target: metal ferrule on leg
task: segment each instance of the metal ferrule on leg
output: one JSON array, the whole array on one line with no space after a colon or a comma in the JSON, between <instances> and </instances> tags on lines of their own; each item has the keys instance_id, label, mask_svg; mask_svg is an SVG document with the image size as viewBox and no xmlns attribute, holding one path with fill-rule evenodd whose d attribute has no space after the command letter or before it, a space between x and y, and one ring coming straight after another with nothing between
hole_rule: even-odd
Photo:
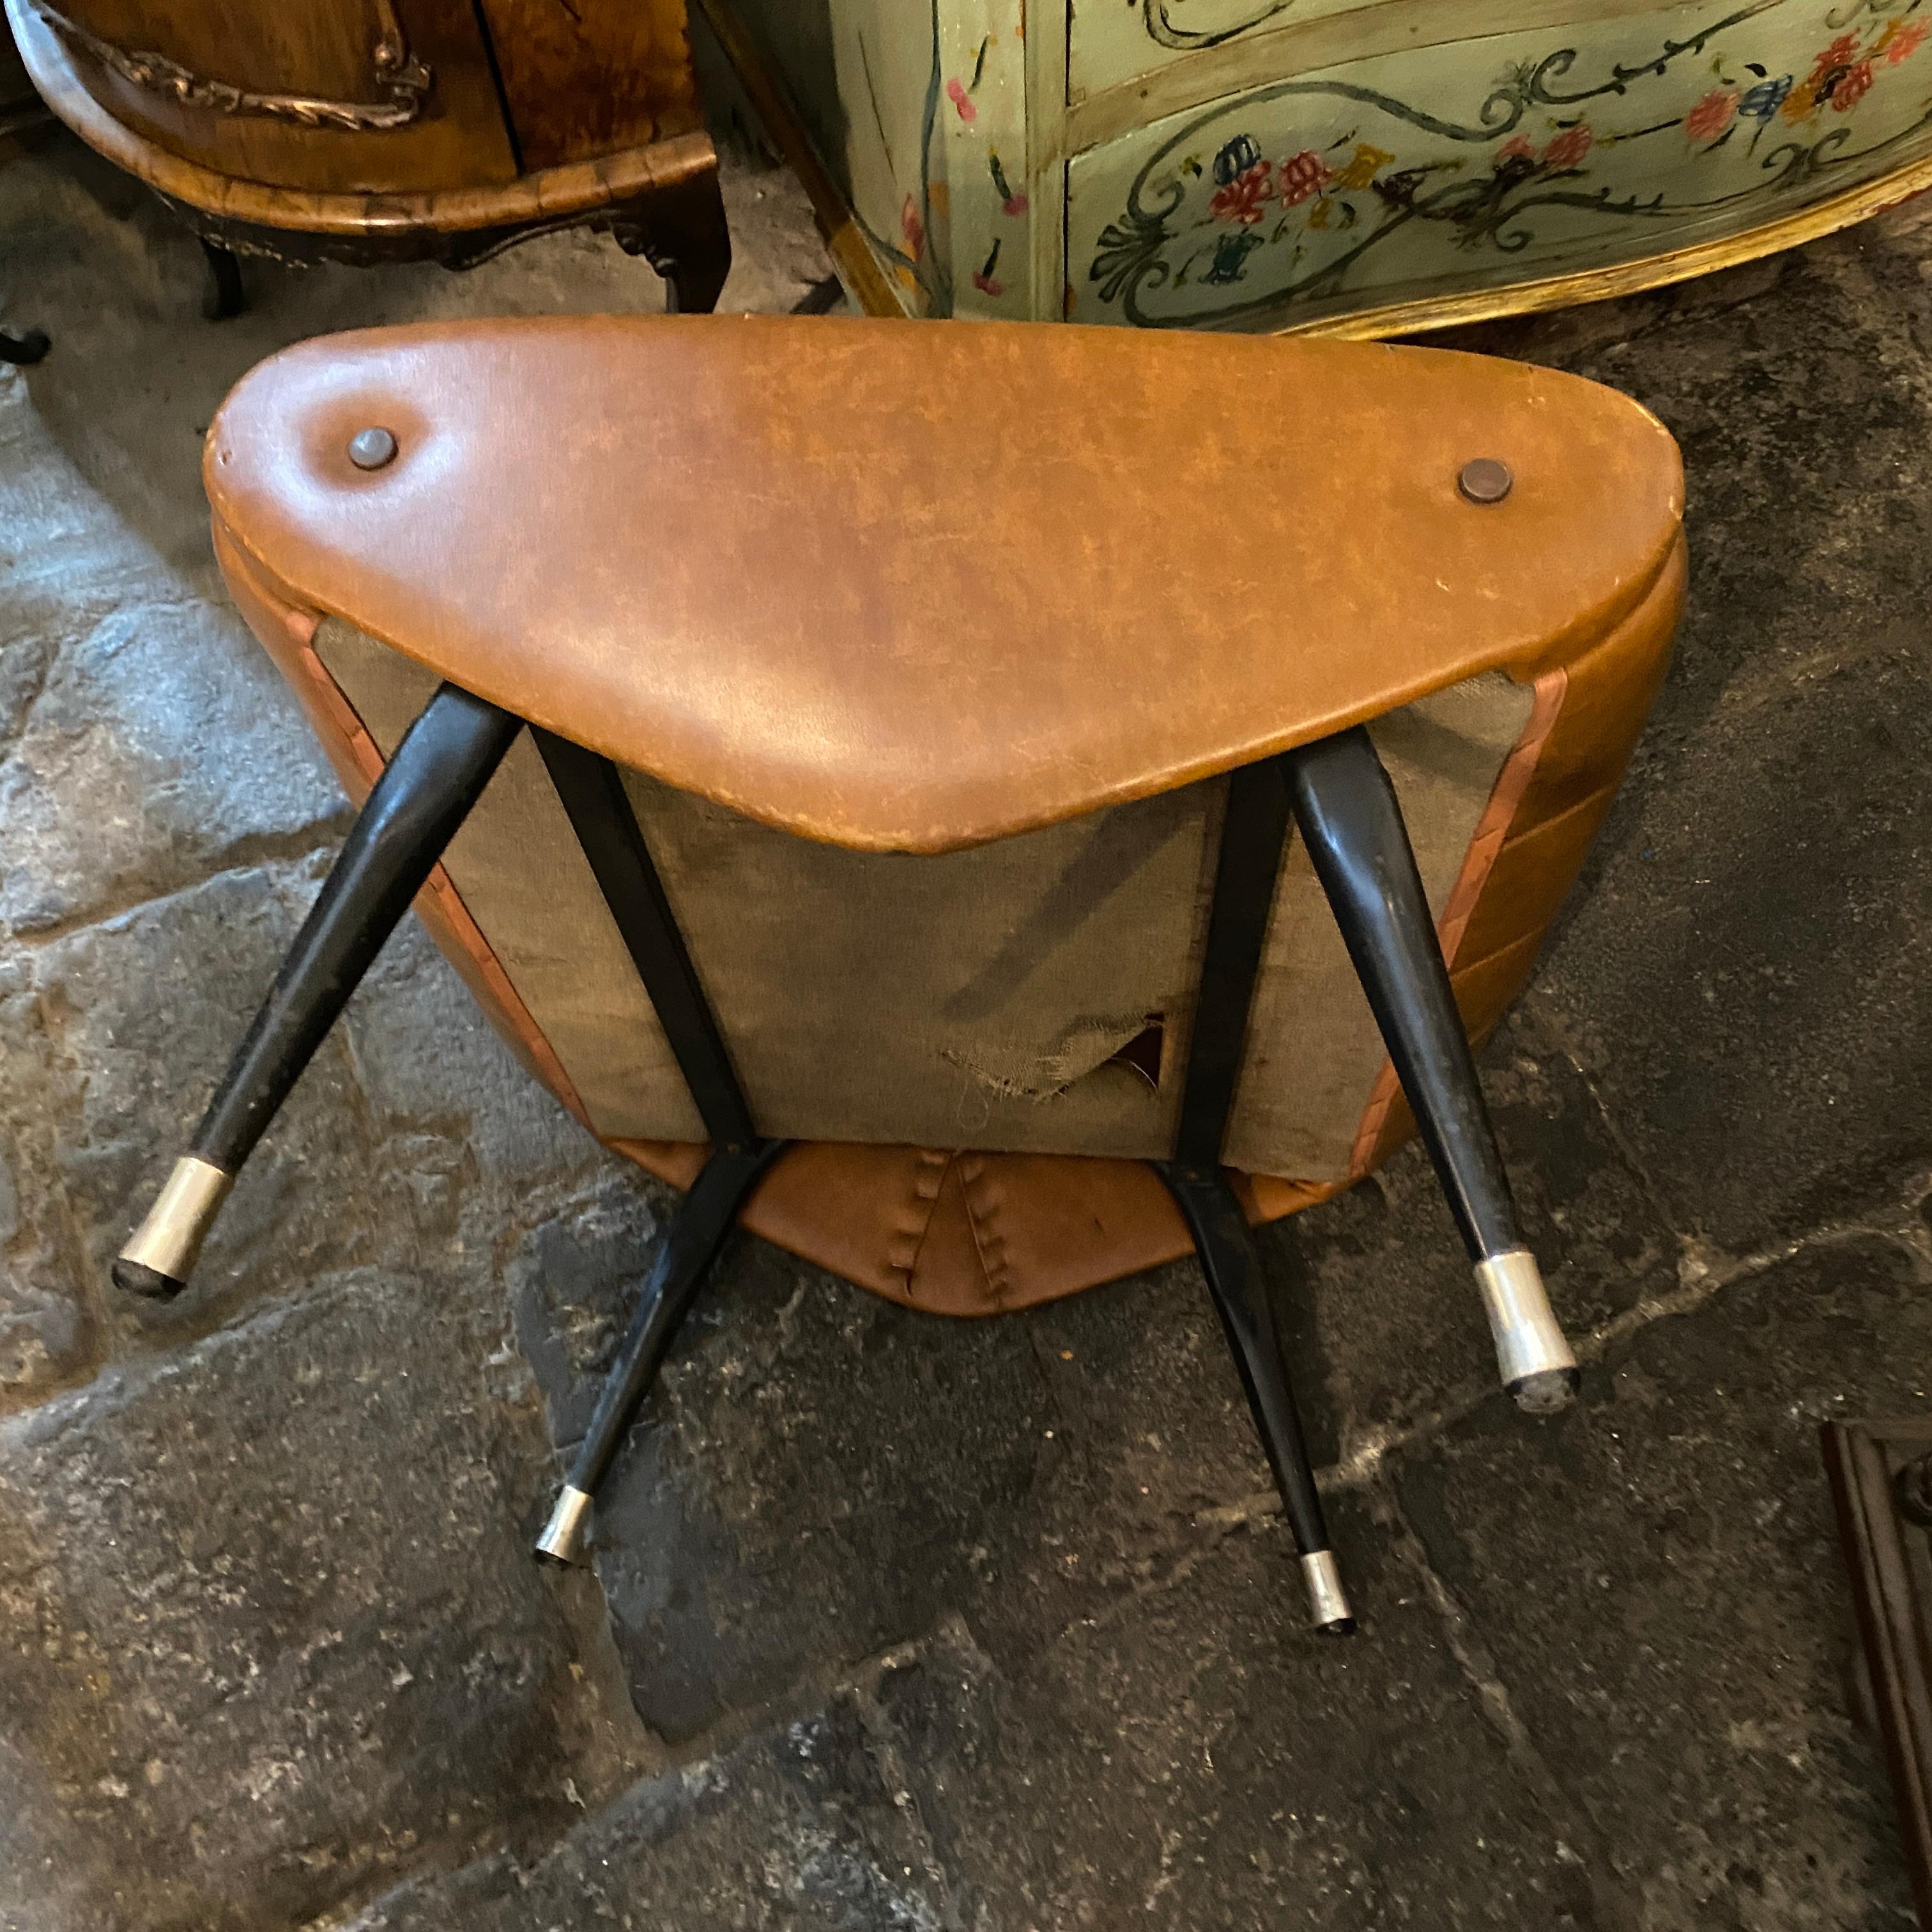
<instances>
[{"instance_id":1,"label":"metal ferrule on leg","mask_svg":"<svg viewBox=\"0 0 1932 1932\"><path fill-rule=\"evenodd\" d=\"M178 1159L149 1213L122 1251L112 1268L113 1280L122 1289L155 1299L170 1298L187 1280L206 1234L234 1180L232 1174L195 1156Z\"/></svg>"},{"instance_id":2,"label":"metal ferrule on leg","mask_svg":"<svg viewBox=\"0 0 1932 1932\"><path fill-rule=\"evenodd\" d=\"M163 1300L179 1293L226 1190L523 727L517 716L449 684L442 685L410 728L376 784L195 1134L188 1156L178 1162L155 1205L112 1268L115 1283L124 1290Z\"/></svg>"},{"instance_id":3,"label":"metal ferrule on leg","mask_svg":"<svg viewBox=\"0 0 1932 1932\"><path fill-rule=\"evenodd\" d=\"M588 1492L567 1484L562 1488L550 1516L534 1547L538 1558L565 1568L581 1562L586 1528L592 1498Z\"/></svg>"},{"instance_id":4,"label":"metal ferrule on leg","mask_svg":"<svg viewBox=\"0 0 1932 1932\"><path fill-rule=\"evenodd\" d=\"M1539 1413L1562 1406L1574 1391L1577 1372L1525 1242L1398 800L1366 729L1359 726L1283 754L1294 815L1471 1258L1508 1388L1524 1409Z\"/></svg>"},{"instance_id":5,"label":"metal ferrule on leg","mask_svg":"<svg viewBox=\"0 0 1932 1932\"><path fill-rule=\"evenodd\" d=\"M1534 1257L1527 1249L1520 1248L1484 1258L1475 1264L1474 1275L1496 1341L1500 1377L1506 1389L1527 1413L1547 1413L1564 1406L1574 1392L1579 1372L1573 1352L1555 1317Z\"/></svg>"},{"instance_id":6,"label":"metal ferrule on leg","mask_svg":"<svg viewBox=\"0 0 1932 1932\"><path fill-rule=\"evenodd\" d=\"M1300 1562L1310 1602L1312 1621L1318 1628L1343 1634L1355 1628L1352 1611L1342 1586L1339 1567L1331 1550L1325 1548L1304 1554Z\"/></svg>"}]
</instances>

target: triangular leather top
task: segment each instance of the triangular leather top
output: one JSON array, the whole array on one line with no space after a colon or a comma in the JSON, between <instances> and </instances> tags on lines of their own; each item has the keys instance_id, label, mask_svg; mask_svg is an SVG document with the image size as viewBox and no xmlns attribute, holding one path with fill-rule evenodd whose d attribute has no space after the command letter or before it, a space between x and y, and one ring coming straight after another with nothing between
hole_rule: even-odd
<instances>
[{"instance_id":1,"label":"triangular leather top","mask_svg":"<svg viewBox=\"0 0 1932 1932\"><path fill-rule=\"evenodd\" d=\"M1634 608L1672 554L1682 495L1676 448L1652 416L1619 394L1566 374L1456 353L1367 344L1040 326L751 317L594 317L433 323L314 340L271 358L238 384L209 432L206 481L218 524L301 608L336 615L488 699L671 783L804 836L861 848L934 851L980 842L1178 784L1340 728L1496 666L1522 676ZM1506 464L1514 485L1499 503L1466 501L1458 472L1479 457ZM373 472L351 463L350 440L370 425L392 431L399 453Z\"/></svg>"}]
</instances>

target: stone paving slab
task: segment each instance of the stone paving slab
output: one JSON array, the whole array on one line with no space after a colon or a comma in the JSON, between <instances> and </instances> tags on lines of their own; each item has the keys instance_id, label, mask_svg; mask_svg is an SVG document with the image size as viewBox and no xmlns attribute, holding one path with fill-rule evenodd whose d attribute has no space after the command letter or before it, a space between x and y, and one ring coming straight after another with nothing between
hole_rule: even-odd
<instances>
[{"instance_id":1,"label":"stone paving slab","mask_svg":"<svg viewBox=\"0 0 1932 1932\"><path fill-rule=\"evenodd\" d=\"M498 1312L476 1304L473 1283L422 1274L402 1296L375 1270L322 1276L200 1346L119 1370L0 1426L0 1728L10 1757L0 1814L0 1924L31 1932L80 1928L260 1928L298 1922L388 1872L459 1860L505 1834L537 1843L619 1786L641 1742L620 1690L609 1691L595 1598L538 1571L523 1546L542 1510L538 1428Z\"/></svg>"},{"instance_id":2,"label":"stone paving slab","mask_svg":"<svg viewBox=\"0 0 1932 1932\"><path fill-rule=\"evenodd\" d=\"M1559 1786L1593 1822L1608 1864L1628 1888L1631 1924L1787 1932L1905 1926L1912 1921L1883 1773L1849 1714L1850 1615L1817 1436L1822 1418L1924 1413L1932 1378L1932 1244L1863 1235L1826 1240L1726 1285L1688 1312L1654 1320L1616 1344L1588 1372L1582 1403L1542 1429L1525 1430L1499 1398L1394 1461L1400 1502L1435 1570L1476 1630L1510 1708Z\"/></svg>"},{"instance_id":3,"label":"stone paving slab","mask_svg":"<svg viewBox=\"0 0 1932 1932\"><path fill-rule=\"evenodd\" d=\"M1691 567L1688 608L1670 674L1594 858L1539 970L1529 1004L1574 1056L1677 1232L1739 1256L1889 1202L1904 1177L1932 1164L1932 1002L1924 998L1922 964L1932 939L1932 804L1928 804L1928 556L1932 552L1932 336L1924 296L1932 214L1922 201L1814 247L1643 298L1468 332L1464 344L1551 362L1619 387L1656 410L1684 446Z\"/></svg>"},{"instance_id":4,"label":"stone paving slab","mask_svg":"<svg viewBox=\"0 0 1932 1932\"><path fill-rule=\"evenodd\" d=\"M840 1932L860 1927L954 1932L994 1924L980 1886L954 1862L958 1786L976 1775L1000 1720L986 1662L956 1626L886 1657L854 1681L832 1690L815 1708L726 1752L642 1780L532 1864L499 1855L449 1877L406 1883L377 1902L347 1932L546 1932L556 1924L642 1928L675 1924L680 1932L748 1932L755 1927Z\"/></svg>"},{"instance_id":5,"label":"stone paving slab","mask_svg":"<svg viewBox=\"0 0 1932 1932\"><path fill-rule=\"evenodd\" d=\"M350 815L340 788L314 742L290 731L283 681L236 616L213 620L206 603L192 600L124 607L72 641L48 669L0 767L0 820L8 826L8 861L0 874L0 927L28 934L102 915L199 880L212 871L269 856L300 855L346 832Z\"/></svg>"},{"instance_id":6,"label":"stone paving slab","mask_svg":"<svg viewBox=\"0 0 1932 1932\"><path fill-rule=\"evenodd\" d=\"M1002 1670L955 1618L834 1691L808 1693L811 1714L771 1725L730 1753L641 1783L533 1864L498 1856L450 1877L405 1886L356 1922L356 1931L544 1932L555 1924L715 1928L1111 1928L1130 1923L1222 1927L1568 1927L1600 1924L1585 1819L1552 1812L1458 1664L1422 1583L1358 1503L1342 1508L1340 1540L1375 1606L1360 1639L1339 1642L1302 1629L1294 1550L1279 1525L1223 1537Z\"/></svg>"}]
</instances>

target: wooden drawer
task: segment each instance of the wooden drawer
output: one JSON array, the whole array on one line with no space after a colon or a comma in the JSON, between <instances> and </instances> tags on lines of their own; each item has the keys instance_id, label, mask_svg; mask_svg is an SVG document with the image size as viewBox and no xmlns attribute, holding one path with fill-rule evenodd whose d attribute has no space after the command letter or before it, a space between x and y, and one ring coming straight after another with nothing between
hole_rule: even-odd
<instances>
[{"instance_id":1,"label":"wooden drawer","mask_svg":"<svg viewBox=\"0 0 1932 1932\"><path fill-rule=\"evenodd\" d=\"M1932 153L1932 56L1921 21L1853 0L1736 0L1499 34L1357 60L1271 82L1160 119L1075 156L1067 168L1066 314L1078 321L1273 328L1345 311L1576 274L1766 228Z\"/></svg>"},{"instance_id":2,"label":"wooden drawer","mask_svg":"<svg viewBox=\"0 0 1932 1932\"><path fill-rule=\"evenodd\" d=\"M290 188L400 191L512 181L518 172L482 28L469 0L51 0L38 8L74 55L91 92L116 121L168 151L230 176ZM394 124L345 127L323 114L314 126L254 111L231 98L235 91L250 97L297 97L333 110L391 112Z\"/></svg>"},{"instance_id":3,"label":"wooden drawer","mask_svg":"<svg viewBox=\"0 0 1932 1932\"><path fill-rule=\"evenodd\" d=\"M1067 76L1070 99L1079 100L1143 79L1196 56L1220 50L1223 62L1250 55L1257 66L1270 59L1271 43L1280 31L1339 14L1364 11L1383 4L1384 0L1073 0L1069 14Z\"/></svg>"}]
</instances>

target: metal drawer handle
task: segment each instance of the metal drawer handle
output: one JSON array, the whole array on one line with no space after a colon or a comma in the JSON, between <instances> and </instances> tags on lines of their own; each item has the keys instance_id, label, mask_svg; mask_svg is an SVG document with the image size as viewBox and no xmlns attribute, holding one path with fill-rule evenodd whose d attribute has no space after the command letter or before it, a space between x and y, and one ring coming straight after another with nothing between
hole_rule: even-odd
<instances>
[{"instance_id":1,"label":"metal drawer handle","mask_svg":"<svg viewBox=\"0 0 1932 1932\"><path fill-rule=\"evenodd\" d=\"M146 91L170 98L184 106L233 116L268 118L313 127L376 132L406 126L419 118L434 79L430 68L410 54L391 0L374 0L380 27L372 56L376 76L388 99L376 104L336 101L297 94L254 92L218 80L199 76L158 52L122 49L38 0L38 10L50 26L76 50L90 55L124 80Z\"/></svg>"}]
</instances>

